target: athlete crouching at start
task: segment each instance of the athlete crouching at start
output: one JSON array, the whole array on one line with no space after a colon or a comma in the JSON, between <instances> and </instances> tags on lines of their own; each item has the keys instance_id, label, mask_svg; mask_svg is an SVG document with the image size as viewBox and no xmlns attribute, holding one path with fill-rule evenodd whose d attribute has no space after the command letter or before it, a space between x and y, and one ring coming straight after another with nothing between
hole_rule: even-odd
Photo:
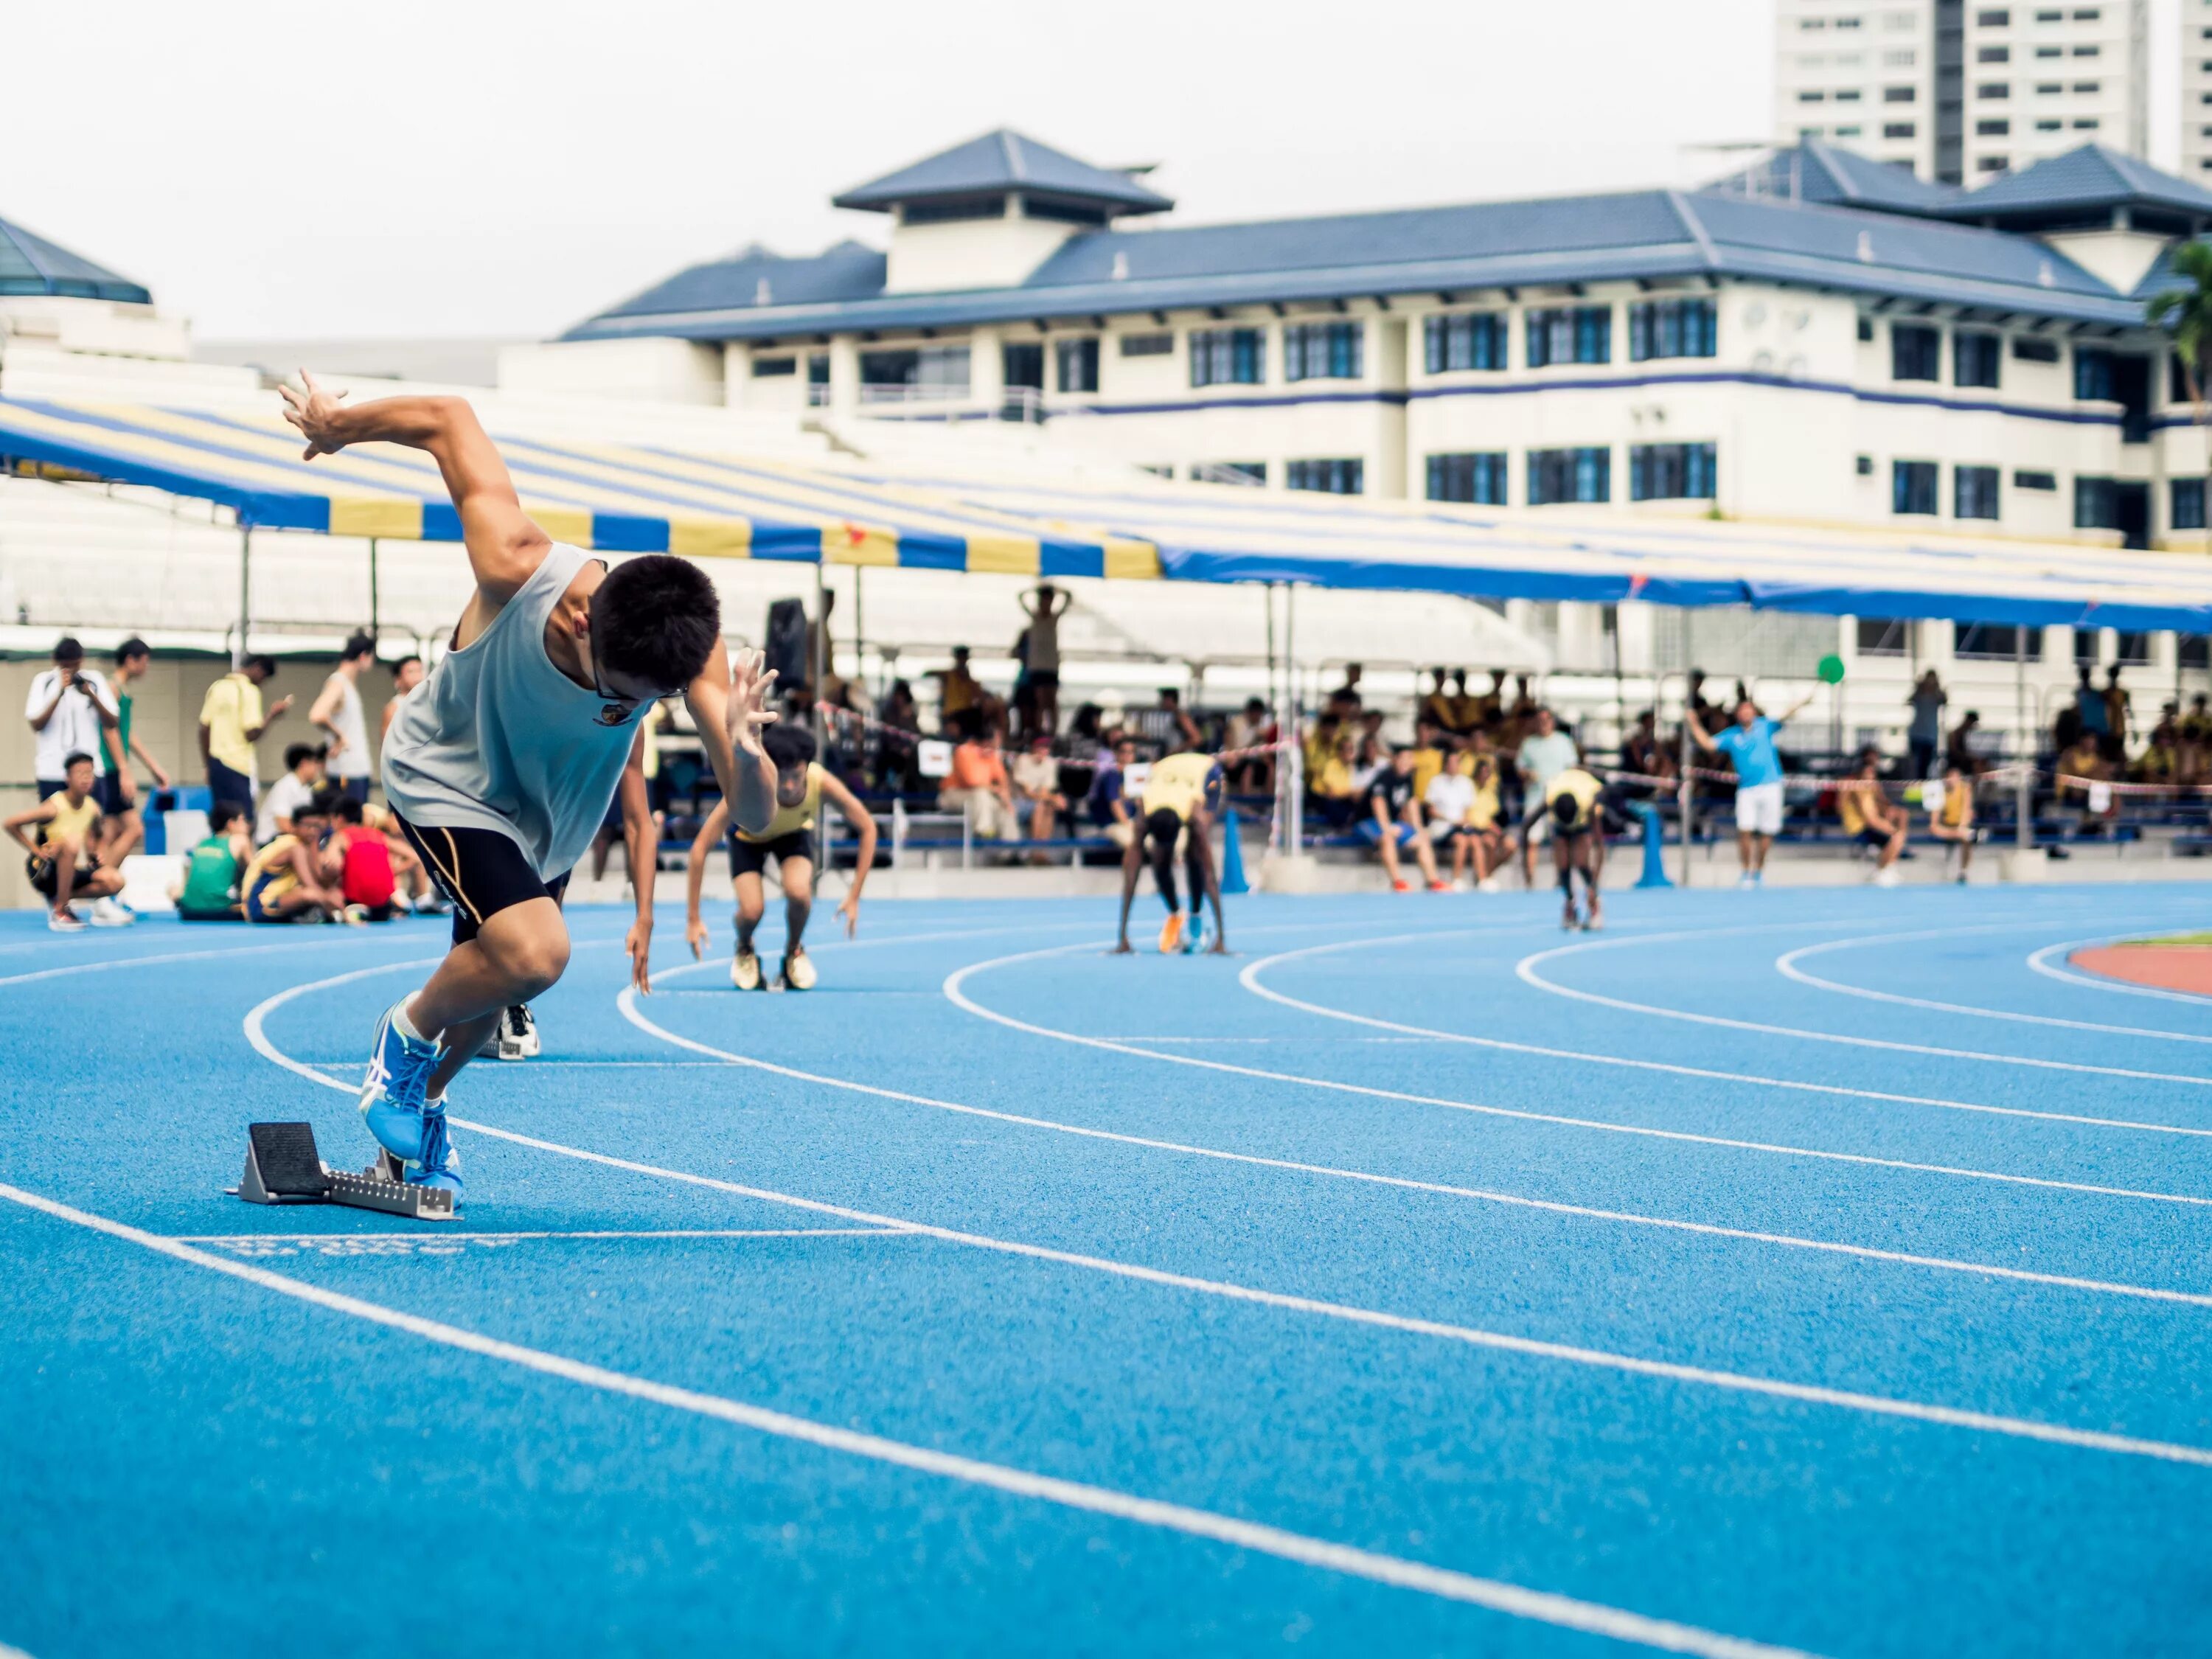
<instances>
[{"instance_id":1,"label":"athlete crouching at start","mask_svg":"<svg viewBox=\"0 0 2212 1659\"><path fill-rule=\"evenodd\" d=\"M1171 755L1154 763L1142 791L1138 829L1125 853L1118 940L1114 954L1129 954L1128 920L1139 872L1148 851L1159 894L1168 912L1158 944L1162 954L1205 949L1214 954L1227 954L1221 895L1209 839L1214 816L1224 802L1225 781L1222 767L1209 755L1191 751ZM1190 913L1188 926L1176 886L1174 854L1182 842L1190 890ZM1203 902L1210 900L1215 924L1212 943L1205 943Z\"/></svg>"},{"instance_id":2,"label":"athlete crouching at start","mask_svg":"<svg viewBox=\"0 0 2212 1659\"><path fill-rule=\"evenodd\" d=\"M1604 787L1595 776L1580 767L1569 767L1552 779L1546 788L1545 807L1552 823L1551 837L1559 883L1564 898L1562 928L1596 931L1603 927L1600 891L1604 860L1607 802ZM1581 877L1587 908L1578 915L1576 896L1576 877Z\"/></svg>"},{"instance_id":3,"label":"athlete crouching at start","mask_svg":"<svg viewBox=\"0 0 2212 1659\"><path fill-rule=\"evenodd\" d=\"M754 933L765 915L764 866L771 856L777 863L786 914L784 952L777 987L807 991L817 983L815 969L802 945L813 900L814 830L823 799L837 808L859 836L856 862L845 898L838 908L848 939L856 931L861 892L875 856L878 829L873 817L842 781L815 761L816 744L812 734L797 726L778 726L766 734L764 750L777 769L776 816L757 832L731 828L726 805L717 803L690 848L687 872L687 939L697 960L709 936L700 913L707 856L726 830L736 900L736 948L731 968L732 983L741 991L764 988L762 966L753 947Z\"/></svg>"},{"instance_id":4,"label":"athlete crouching at start","mask_svg":"<svg viewBox=\"0 0 2212 1659\"><path fill-rule=\"evenodd\" d=\"M464 399L395 397L348 409L303 375L305 392L283 388L288 417L307 439L306 459L374 441L423 449L437 462L456 509L476 585L438 666L399 706L383 748L384 785L404 836L454 906L453 947L422 989L391 1007L380 1024L360 1104L372 1135L402 1164L404 1178L459 1192L462 1184L445 1119L445 1091L509 1007L544 994L564 973L571 949L558 898L606 813L632 747L634 717L663 696L684 696L738 824L764 827L775 811L775 773L762 748L763 698L775 676L761 672L758 653L726 665L714 589L694 566L669 556L641 556L615 568L554 541L524 514L504 461ZM651 912L641 910L627 939L635 985L648 990Z\"/></svg>"}]
</instances>

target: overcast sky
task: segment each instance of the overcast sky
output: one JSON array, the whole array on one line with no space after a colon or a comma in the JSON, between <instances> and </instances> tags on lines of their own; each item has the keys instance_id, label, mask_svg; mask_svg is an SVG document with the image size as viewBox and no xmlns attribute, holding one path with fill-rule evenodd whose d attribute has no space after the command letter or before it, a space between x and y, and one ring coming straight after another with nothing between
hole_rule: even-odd
<instances>
[{"instance_id":1,"label":"overcast sky","mask_svg":"<svg viewBox=\"0 0 2212 1659\"><path fill-rule=\"evenodd\" d=\"M0 102L0 213L145 283L210 340L550 334L686 264L758 240L781 252L811 252L848 234L881 243L884 220L830 209L831 193L1001 125L1105 166L1150 161L1187 222L1698 180L1729 160L1696 147L1766 136L1773 0L1472 0L1324 6L1145 0L1076 7L1009 0L757 5L726 0L386 0L351 7L231 0L61 5L0 0L0 33L13 57ZM2157 0L2154 39L2166 39L2172 0Z\"/></svg>"}]
</instances>

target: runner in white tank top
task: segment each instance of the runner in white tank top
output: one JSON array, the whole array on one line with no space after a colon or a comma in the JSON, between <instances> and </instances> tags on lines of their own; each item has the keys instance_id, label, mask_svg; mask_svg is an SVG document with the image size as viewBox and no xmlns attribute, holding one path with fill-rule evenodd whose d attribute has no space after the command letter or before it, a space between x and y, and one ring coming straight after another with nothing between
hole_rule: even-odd
<instances>
[{"instance_id":1,"label":"runner in white tank top","mask_svg":"<svg viewBox=\"0 0 2212 1659\"><path fill-rule=\"evenodd\" d=\"M764 698L774 679L753 652L726 664L713 587L694 565L664 554L636 557L615 568L552 540L524 514L503 459L464 399L395 397L348 409L304 375L305 392L283 387L287 416L307 440L305 459L380 440L422 449L437 462L456 508L477 586L437 666L392 720L383 752L386 787L410 839L454 905L454 945L423 989L392 1007L380 1026L361 1104L371 1132L416 1180L458 1192L462 1185L444 1119L445 1085L477 1051L505 1010L541 994L562 975L570 948L558 901L570 869L615 796L639 710L665 696L684 696L735 822L757 830L775 813L775 771L761 748ZM628 940L635 988L649 991L651 861L634 872L640 907Z\"/></svg>"}]
</instances>

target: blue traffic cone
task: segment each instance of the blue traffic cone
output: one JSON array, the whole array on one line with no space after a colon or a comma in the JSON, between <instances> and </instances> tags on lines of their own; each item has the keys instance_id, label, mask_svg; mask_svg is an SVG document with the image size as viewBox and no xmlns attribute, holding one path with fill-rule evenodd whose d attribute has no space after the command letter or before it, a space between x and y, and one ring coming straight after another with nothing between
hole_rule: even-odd
<instances>
[{"instance_id":1,"label":"blue traffic cone","mask_svg":"<svg viewBox=\"0 0 2212 1659\"><path fill-rule=\"evenodd\" d=\"M1644 866L1640 878L1636 885L1639 888L1666 888L1674 885L1663 869L1663 827L1657 808L1648 801L1630 804L1629 810L1642 820L1644 831L1643 838Z\"/></svg>"},{"instance_id":2,"label":"blue traffic cone","mask_svg":"<svg viewBox=\"0 0 2212 1659\"><path fill-rule=\"evenodd\" d=\"M1244 872L1238 815L1232 807L1224 813L1224 841L1219 888L1224 896L1246 895L1250 890Z\"/></svg>"}]
</instances>

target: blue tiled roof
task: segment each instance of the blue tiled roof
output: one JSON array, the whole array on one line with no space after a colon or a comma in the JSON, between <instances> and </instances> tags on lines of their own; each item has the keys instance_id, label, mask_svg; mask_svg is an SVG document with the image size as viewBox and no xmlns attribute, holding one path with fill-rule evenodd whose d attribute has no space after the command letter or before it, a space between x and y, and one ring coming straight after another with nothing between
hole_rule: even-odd
<instances>
[{"instance_id":1,"label":"blue tiled roof","mask_svg":"<svg viewBox=\"0 0 2212 1659\"><path fill-rule=\"evenodd\" d=\"M817 256L784 257L755 246L731 258L690 267L605 312L566 337L591 337L594 325L615 319L648 318L742 306L779 307L816 306L864 300L881 295L885 281L886 260L883 252L848 240Z\"/></svg>"},{"instance_id":2,"label":"blue tiled roof","mask_svg":"<svg viewBox=\"0 0 2212 1659\"><path fill-rule=\"evenodd\" d=\"M1711 186L1717 192L1856 207L1902 214L1939 215L1965 195L1955 186L1924 181L1906 168L1875 161L1844 148L1808 138L1790 148L1776 149L1750 167Z\"/></svg>"},{"instance_id":3,"label":"blue tiled roof","mask_svg":"<svg viewBox=\"0 0 2212 1659\"><path fill-rule=\"evenodd\" d=\"M0 220L0 295L49 295L65 297L92 298L127 303L152 304L149 289L4 220Z\"/></svg>"},{"instance_id":4,"label":"blue tiled roof","mask_svg":"<svg viewBox=\"0 0 2212 1659\"><path fill-rule=\"evenodd\" d=\"M2141 204L2212 217L2212 192L2189 180L2163 172L2136 158L2094 143L2000 177L1974 191L1962 194L1948 210L1950 216L1966 218L2029 216L2069 210Z\"/></svg>"},{"instance_id":5,"label":"blue tiled roof","mask_svg":"<svg viewBox=\"0 0 2212 1659\"><path fill-rule=\"evenodd\" d=\"M755 338L842 329L929 327L1192 307L1650 277L1739 276L1927 301L1962 304L2122 326L2140 322L2140 307L2062 254L2024 235L1926 218L1712 191L1692 194L1657 190L1249 223L1078 233L1019 285L947 293L890 294L842 289L811 301L775 282L764 305L749 270L718 276L719 266L690 271L681 309L662 290L579 325L572 339L668 333L692 338Z\"/></svg>"},{"instance_id":6,"label":"blue tiled roof","mask_svg":"<svg viewBox=\"0 0 2212 1659\"><path fill-rule=\"evenodd\" d=\"M1172 201L1136 183L1127 173L1102 169L1009 130L1000 128L842 193L832 199L840 207L884 211L901 203L1018 190L1094 204L1123 213L1159 212L1172 207Z\"/></svg>"}]
</instances>

